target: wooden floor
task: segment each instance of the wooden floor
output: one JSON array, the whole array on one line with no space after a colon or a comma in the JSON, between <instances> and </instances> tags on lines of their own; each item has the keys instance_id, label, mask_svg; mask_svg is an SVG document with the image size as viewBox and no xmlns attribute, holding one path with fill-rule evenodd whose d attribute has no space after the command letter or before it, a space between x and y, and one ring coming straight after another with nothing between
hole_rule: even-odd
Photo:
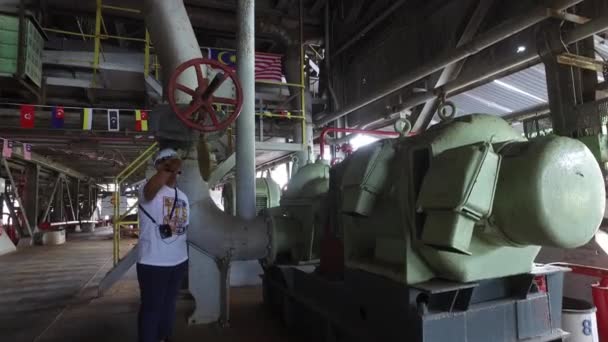
<instances>
[{"instance_id":1,"label":"wooden floor","mask_svg":"<svg viewBox=\"0 0 608 342\"><path fill-rule=\"evenodd\" d=\"M134 268L103 297L97 298L96 286L111 266L111 238L107 233L69 235L67 244L60 246L30 247L22 249L15 253L0 257L0 341L14 342L29 341L71 341L103 342L136 341L136 324L139 301L139 292ZM187 295L181 297L178 303L175 341L293 341L278 321L267 313L262 306L261 288L233 288L231 294L231 328L220 328L215 325L200 326L186 326L186 316L192 311L194 303ZM123 241L123 251L133 245L133 241Z\"/></svg>"}]
</instances>

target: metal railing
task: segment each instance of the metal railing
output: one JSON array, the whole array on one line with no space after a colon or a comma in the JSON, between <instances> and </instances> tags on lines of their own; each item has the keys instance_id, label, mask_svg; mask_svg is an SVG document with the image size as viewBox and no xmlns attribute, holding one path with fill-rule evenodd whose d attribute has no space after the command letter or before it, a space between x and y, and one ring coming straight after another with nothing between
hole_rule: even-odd
<instances>
[{"instance_id":1,"label":"metal railing","mask_svg":"<svg viewBox=\"0 0 608 342\"><path fill-rule=\"evenodd\" d=\"M124 214L120 214L121 185L126 180L152 157L158 151L158 144L156 141L114 178L114 197L113 236L113 261L115 266L120 260L120 231L122 225L139 224L139 219L136 221L123 221L138 205L137 202L126 210Z\"/></svg>"}]
</instances>

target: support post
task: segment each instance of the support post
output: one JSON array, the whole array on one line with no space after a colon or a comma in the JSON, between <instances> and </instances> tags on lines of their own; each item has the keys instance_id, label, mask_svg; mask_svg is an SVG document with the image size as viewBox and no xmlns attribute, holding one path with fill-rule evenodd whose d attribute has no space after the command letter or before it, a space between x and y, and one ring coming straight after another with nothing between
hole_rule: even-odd
<instances>
[{"instance_id":1,"label":"support post","mask_svg":"<svg viewBox=\"0 0 608 342\"><path fill-rule=\"evenodd\" d=\"M49 198L49 202L47 206L41 219L43 220L41 221L46 221L49 213L50 209L52 206L59 184L61 180L60 175L58 175L58 177L56 181L55 182L53 189Z\"/></svg>"},{"instance_id":2,"label":"support post","mask_svg":"<svg viewBox=\"0 0 608 342\"><path fill-rule=\"evenodd\" d=\"M96 0L96 16L95 27L94 50L94 55L93 72L92 85L96 85L97 74L100 62L99 57L101 46L101 36L102 6L102 0Z\"/></svg>"},{"instance_id":3,"label":"support post","mask_svg":"<svg viewBox=\"0 0 608 342\"><path fill-rule=\"evenodd\" d=\"M148 30L146 30L145 33L145 37L144 58L144 79L149 75L150 65L150 35Z\"/></svg>"},{"instance_id":4,"label":"support post","mask_svg":"<svg viewBox=\"0 0 608 342\"><path fill-rule=\"evenodd\" d=\"M54 217L57 222L67 221L64 214L65 209L64 204L64 185L62 179L64 177L65 177L62 173L60 176L61 180L58 185L58 190L56 193L56 197Z\"/></svg>"},{"instance_id":5,"label":"support post","mask_svg":"<svg viewBox=\"0 0 608 342\"><path fill-rule=\"evenodd\" d=\"M254 0L238 0L237 11L238 28L237 39L237 70L243 91L243 102L242 111L237 121L236 156L236 186L237 212L238 216L244 219L252 219L256 216L255 197L255 64L255 36L254 25L255 19Z\"/></svg>"},{"instance_id":6,"label":"support post","mask_svg":"<svg viewBox=\"0 0 608 342\"><path fill-rule=\"evenodd\" d=\"M14 197L18 204L21 211L23 217L23 221L29 237L33 237L33 233L31 227L27 218L27 212L22 202L18 193L18 189L15 182L10 169L8 163L5 158L1 159L10 182Z\"/></svg>"},{"instance_id":7,"label":"support post","mask_svg":"<svg viewBox=\"0 0 608 342\"><path fill-rule=\"evenodd\" d=\"M74 201L76 204L76 216L75 220L79 220L80 222L80 179L77 179L76 182L75 201Z\"/></svg>"},{"instance_id":8,"label":"support post","mask_svg":"<svg viewBox=\"0 0 608 342\"><path fill-rule=\"evenodd\" d=\"M550 112L553 124L553 129L556 134L564 136L576 137L579 124L576 112L572 110L574 106L595 100L597 77L595 72L591 72L559 63L557 57L562 48L562 41L560 37L560 26L556 23L550 23L539 39L543 43L541 57L546 69L546 77ZM593 47L593 38L587 38L576 43L569 47L570 51L575 51L584 56L595 55ZM593 77L591 83L589 75Z\"/></svg>"},{"instance_id":9,"label":"support post","mask_svg":"<svg viewBox=\"0 0 608 342\"><path fill-rule=\"evenodd\" d=\"M77 219L75 215L73 202L71 194L70 187L68 183L66 178L63 179L63 180L68 198L68 202L72 216L72 220L76 220Z\"/></svg>"},{"instance_id":10,"label":"support post","mask_svg":"<svg viewBox=\"0 0 608 342\"><path fill-rule=\"evenodd\" d=\"M28 213L27 218L31 227L33 227L33 231L36 232L38 224L39 204L39 182L40 166L35 164L26 164L26 182L22 200L24 203L26 208L28 208Z\"/></svg>"}]
</instances>

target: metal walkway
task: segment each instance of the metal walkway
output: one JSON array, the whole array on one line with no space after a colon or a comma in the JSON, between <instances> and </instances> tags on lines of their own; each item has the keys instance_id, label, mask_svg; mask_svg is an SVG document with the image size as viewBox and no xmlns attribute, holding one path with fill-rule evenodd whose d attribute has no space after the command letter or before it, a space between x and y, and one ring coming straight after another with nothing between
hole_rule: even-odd
<instances>
[{"instance_id":1,"label":"metal walkway","mask_svg":"<svg viewBox=\"0 0 608 342\"><path fill-rule=\"evenodd\" d=\"M0 257L0 336L7 341L33 341L62 314L65 308L70 305L90 301L96 294L96 286L112 265L112 239L111 230L105 229L90 233L68 234L68 241L65 245L55 246L35 246L23 248L14 253Z\"/></svg>"}]
</instances>

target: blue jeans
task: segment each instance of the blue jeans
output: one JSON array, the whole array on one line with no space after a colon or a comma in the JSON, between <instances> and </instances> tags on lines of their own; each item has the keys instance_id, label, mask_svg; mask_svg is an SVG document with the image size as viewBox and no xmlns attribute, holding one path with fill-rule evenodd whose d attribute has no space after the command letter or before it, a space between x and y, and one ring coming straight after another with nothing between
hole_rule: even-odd
<instances>
[{"instance_id":1,"label":"blue jeans","mask_svg":"<svg viewBox=\"0 0 608 342\"><path fill-rule=\"evenodd\" d=\"M137 263L137 274L140 290L140 295L141 301L138 319L138 334L140 342L157 342L172 335L175 316L177 296L183 279L188 269L187 261L175 266L156 266L141 264Z\"/></svg>"}]
</instances>

